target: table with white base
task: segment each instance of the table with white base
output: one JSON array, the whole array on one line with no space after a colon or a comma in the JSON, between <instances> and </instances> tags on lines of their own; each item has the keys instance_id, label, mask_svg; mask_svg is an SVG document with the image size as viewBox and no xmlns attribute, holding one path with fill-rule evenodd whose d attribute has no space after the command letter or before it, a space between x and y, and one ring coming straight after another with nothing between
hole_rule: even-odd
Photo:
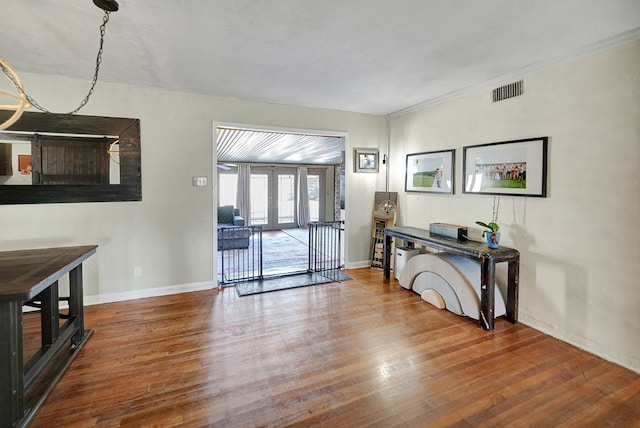
<instances>
[{"instance_id":1,"label":"table with white base","mask_svg":"<svg viewBox=\"0 0 640 428\"><path fill-rule=\"evenodd\" d=\"M402 240L411 245L418 243L434 249L475 259L480 261L481 272L480 285L481 291L479 324L484 330L494 330L495 280L495 267L498 262L508 262L506 315L506 319L513 323L517 323L519 267L519 252L514 249L502 246L498 249L489 249L486 243L464 240L458 240L432 234L427 230L411 227L390 227L384 229L385 237L383 269L385 279L390 279L390 260L392 249L392 241L394 237Z\"/></svg>"}]
</instances>

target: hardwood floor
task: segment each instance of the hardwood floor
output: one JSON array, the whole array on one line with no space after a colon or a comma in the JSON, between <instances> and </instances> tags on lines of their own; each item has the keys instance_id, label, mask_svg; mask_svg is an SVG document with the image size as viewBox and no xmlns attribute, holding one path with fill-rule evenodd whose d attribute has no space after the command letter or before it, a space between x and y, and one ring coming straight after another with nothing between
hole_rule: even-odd
<instances>
[{"instance_id":1,"label":"hardwood floor","mask_svg":"<svg viewBox=\"0 0 640 428\"><path fill-rule=\"evenodd\" d=\"M484 332L475 322L432 307L394 281L384 283L381 271L367 268L347 271L353 281L240 297L230 288L86 307L86 325L95 332L32 423L32 427L147 426L224 426L243 427L264 426L497 427L566 427L640 426L640 376L525 326L497 319L495 332Z\"/></svg>"}]
</instances>

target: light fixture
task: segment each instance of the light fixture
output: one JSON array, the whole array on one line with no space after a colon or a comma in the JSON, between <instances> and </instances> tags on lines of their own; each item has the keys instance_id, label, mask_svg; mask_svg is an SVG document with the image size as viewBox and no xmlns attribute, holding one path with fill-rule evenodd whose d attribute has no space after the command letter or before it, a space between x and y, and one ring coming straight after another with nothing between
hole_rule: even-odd
<instances>
[{"instance_id":1,"label":"light fixture","mask_svg":"<svg viewBox=\"0 0 640 428\"><path fill-rule=\"evenodd\" d=\"M116 139L110 144L108 149L107 152L109 156L113 162L119 165L120 164L120 160L119 153L120 155L119 146L119 139Z\"/></svg>"},{"instance_id":2,"label":"light fixture","mask_svg":"<svg viewBox=\"0 0 640 428\"><path fill-rule=\"evenodd\" d=\"M13 67L0 57L0 67L6 76L18 90L20 94L14 94L0 89L0 95L11 97L20 100L17 105L0 105L0 110L15 110L15 113L7 120L0 124L0 130L8 128L19 119L24 110L32 106L43 112L50 112L27 94L17 73ZM116 0L93 0L94 4L104 11L103 22L100 27L100 39L98 52L96 58L95 70L91 86L87 94L76 109L66 114L75 114L86 105L93 93L98 80L98 76L102 59L103 48L106 25L109 20L110 13L118 10L119 6Z\"/></svg>"},{"instance_id":3,"label":"light fixture","mask_svg":"<svg viewBox=\"0 0 640 428\"><path fill-rule=\"evenodd\" d=\"M29 108L31 106L27 99L26 95L20 88L22 84L19 76L14 68L2 58L0 56L0 66L6 75L11 76L10 79L14 84L18 90L18 93L12 93L8 91L0 89L0 95L2 95L19 100L18 104L12 105L0 105L0 110L14 110L13 115L9 117L6 121L0 124L0 130L8 128L20 118L24 110Z\"/></svg>"},{"instance_id":4,"label":"light fixture","mask_svg":"<svg viewBox=\"0 0 640 428\"><path fill-rule=\"evenodd\" d=\"M106 12L113 12L118 11L119 7L117 1L113 0L93 0L93 3L98 7L102 9Z\"/></svg>"}]
</instances>

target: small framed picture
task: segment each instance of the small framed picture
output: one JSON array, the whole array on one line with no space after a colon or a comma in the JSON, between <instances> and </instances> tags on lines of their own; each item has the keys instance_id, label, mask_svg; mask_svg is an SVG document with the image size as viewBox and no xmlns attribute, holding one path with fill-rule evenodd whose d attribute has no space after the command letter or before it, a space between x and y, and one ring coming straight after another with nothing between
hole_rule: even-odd
<instances>
[{"instance_id":1,"label":"small framed picture","mask_svg":"<svg viewBox=\"0 0 640 428\"><path fill-rule=\"evenodd\" d=\"M32 172L32 156L30 155L18 155L18 163L20 174L25 175L30 175Z\"/></svg>"},{"instance_id":2,"label":"small framed picture","mask_svg":"<svg viewBox=\"0 0 640 428\"><path fill-rule=\"evenodd\" d=\"M453 194L454 190L455 149L451 150L428 152L412 154L408 154L406 160L405 192L423 192L434 193Z\"/></svg>"},{"instance_id":3,"label":"small framed picture","mask_svg":"<svg viewBox=\"0 0 640 428\"><path fill-rule=\"evenodd\" d=\"M533 138L493 143L481 145L467 146L463 148L463 176L464 182L463 193L522 196L546 197L547 189L547 151L548 137Z\"/></svg>"},{"instance_id":4,"label":"small framed picture","mask_svg":"<svg viewBox=\"0 0 640 428\"><path fill-rule=\"evenodd\" d=\"M367 172L372 173L377 173L379 170L379 153L376 149L354 148L354 172L359 173L363 173Z\"/></svg>"}]
</instances>

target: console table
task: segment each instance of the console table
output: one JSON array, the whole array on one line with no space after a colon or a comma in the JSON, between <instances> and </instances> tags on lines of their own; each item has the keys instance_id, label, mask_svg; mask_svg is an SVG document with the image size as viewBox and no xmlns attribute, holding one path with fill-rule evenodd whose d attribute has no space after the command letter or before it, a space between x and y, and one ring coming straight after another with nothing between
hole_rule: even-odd
<instances>
[{"instance_id":1,"label":"console table","mask_svg":"<svg viewBox=\"0 0 640 428\"><path fill-rule=\"evenodd\" d=\"M0 426L21 427L28 425L89 337L93 331L84 329L82 263L96 252L97 245L0 252ZM40 308L41 348L24 364L23 305L36 302ZM69 308L63 324L60 320L58 279L69 273Z\"/></svg>"},{"instance_id":2,"label":"console table","mask_svg":"<svg viewBox=\"0 0 640 428\"><path fill-rule=\"evenodd\" d=\"M418 243L439 250L479 260L481 268L481 282L480 317L479 322L481 327L486 330L494 330L495 265L499 262L508 262L508 275L506 313L506 319L513 323L517 323L519 267L519 252L515 249L504 247L494 250L488 248L487 244L473 241L465 241L448 238L443 236L430 234L427 230L411 227L391 227L384 230L385 236L384 257L383 266L385 279L390 279L390 260L392 248L392 237L398 238L411 244Z\"/></svg>"}]
</instances>

